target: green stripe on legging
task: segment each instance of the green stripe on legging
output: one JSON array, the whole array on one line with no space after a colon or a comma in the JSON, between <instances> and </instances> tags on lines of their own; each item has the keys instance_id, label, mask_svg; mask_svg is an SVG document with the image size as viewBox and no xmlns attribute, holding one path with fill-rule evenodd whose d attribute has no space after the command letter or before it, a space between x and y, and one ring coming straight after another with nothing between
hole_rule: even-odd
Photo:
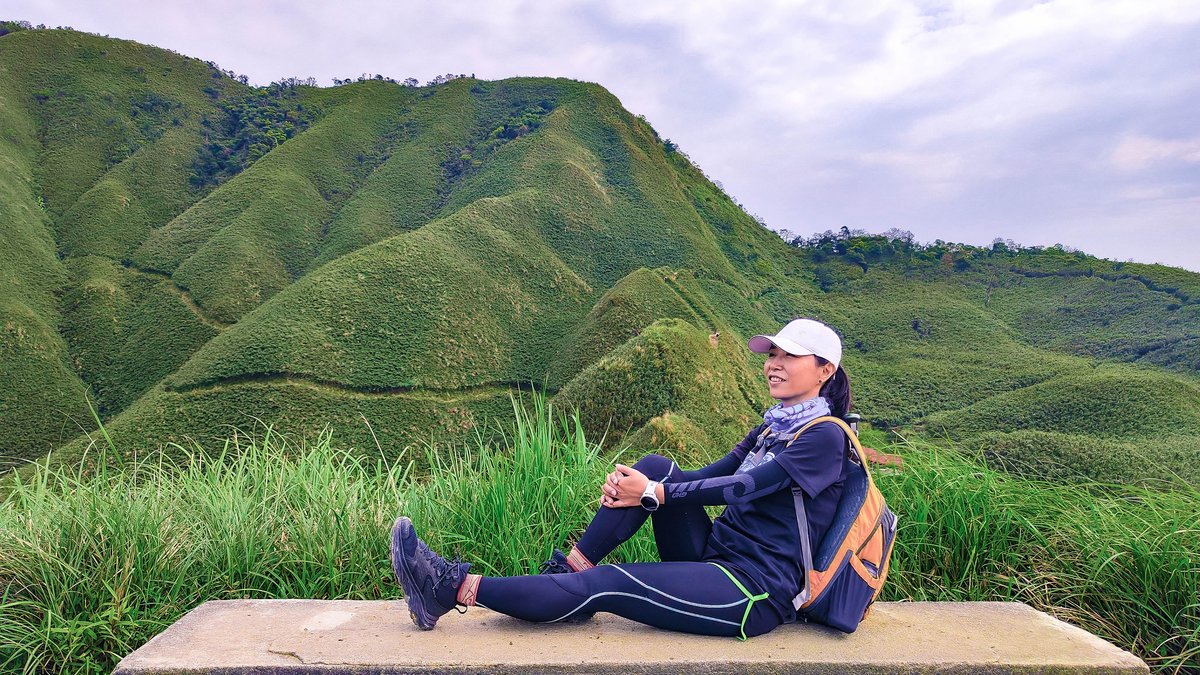
<instances>
[{"instance_id":1,"label":"green stripe on legging","mask_svg":"<svg viewBox=\"0 0 1200 675\"><path fill-rule=\"evenodd\" d=\"M746 597L748 600L740 625L741 636L738 638L743 641L747 639L744 628L750 612L755 602L769 598L769 593L763 593L759 595L754 595L737 579L725 568L718 563L710 562L724 573Z\"/></svg>"}]
</instances>

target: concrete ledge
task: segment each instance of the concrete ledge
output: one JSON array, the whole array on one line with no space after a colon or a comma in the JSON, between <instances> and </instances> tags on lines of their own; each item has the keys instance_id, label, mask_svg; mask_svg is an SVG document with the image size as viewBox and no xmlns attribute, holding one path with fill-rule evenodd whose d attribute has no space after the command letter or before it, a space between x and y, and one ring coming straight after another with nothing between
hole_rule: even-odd
<instances>
[{"instance_id":1,"label":"concrete ledge","mask_svg":"<svg viewBox=\"0 0 1200 675\"><path fill-rule=\"evenodd\" d=\"M251 600L206 602L120 662L115 673L123 675L350 673L469 673L492 672L553 673L842 673L926 673L930 672L1011 673L1040 672L1116 673L1149 672L1142 660L1087 632L1019 603L877 603L870 616L852 636L816 625L790 624L748 641L687 635L653 629L604 613L584 625L530 624L479 608L443 617L434 631L420 632L410 621L404 601Z\"/></svg>"}]
</instances>

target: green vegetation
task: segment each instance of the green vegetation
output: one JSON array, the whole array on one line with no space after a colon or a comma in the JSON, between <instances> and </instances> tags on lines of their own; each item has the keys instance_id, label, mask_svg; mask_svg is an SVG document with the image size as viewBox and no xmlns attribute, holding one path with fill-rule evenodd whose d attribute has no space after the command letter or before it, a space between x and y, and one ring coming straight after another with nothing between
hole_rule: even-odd
<instances>
[{"instance_id":1,"label":"green vegetation","mask_svg":"<svg viewBox=\"0 0 1200 675\"><path fill-rule=\"evenodd\" d=\"M1167 434L1200 429L1200 386L1195 382L1154 372L1141 372L1133 368L1109 366L1084 375L1064 376L1014 392L994 396L965 409L940 413L929 418L930 426L956 437L991 430L1002 431L1033 429L1121 438Z\"/></svg>"},{"instance_id":2,"label":"green vegetation","mask_svg":"<svg viewBox=\"0 0 1200 675\"><path fill-rule=\"evenodd\" d=\"M154 231L131 256L139 267L169 273L213 319L231 323L303 275L316 254L327 223L373 166L359 161L358 155L375 152L376 139L394 123L397 109L410 95L404 88L373 84L358 87L354 96L328 102L326 114L306 132L264 156L239 175L239 180L226 182L168 224Z\"/></svg>"},{"instance_id":3,"label":"green vegetation","mask_svg":"<svg viewBox=\"0 0 1200 675\"><path fill-rule=\"evenodd\" d=\"M1158 433L1124 439L1099 438L1088 434L1073 434L1028 430L1008 432L988 432L974 435L964 442L979 449L990 465L1023 475L1065 482L1084 480L1145 484L1149 487L1164 483L1171 484L1182 482L1200 486L1200 469L1196 461L1196 435L1171 431L1168 426Z\"/></svg>"},{"instance_id":4,"label":"green vegetation","mask_svg":"<svg viewBox=\"0 0 1200 675\"><path fill-rule=\"evenodd\" d=\"M206 322L191 309L168 279L124 268L110 259L96 256L68 258L71 280L61 302L63 321L61 330L70 347L75 368L91 386L99 412L104 415L125 409L161 379L175 370L195 351L218 333L220 329Z\"/></svg>"},{"instance_id":5,"label":"green vegetation","mask_svg":"<svg viewBox=\"0 0 1200 675\"><path fill-rule=\"evenodd\" d=\"M1017 477L988 468L960 453L916 442L885 448L903 455L905 469L878 479L890 506L902 516L886 597L925 600L1018 600L1049 612L1134 652L1161 673L1200 669L1200 546L1199 493L1193 486L1141 489L1088 482L1067 485Z\"/></svg>"},{"instance_id":6,"label":"green vegetation","mask_svg":"<svg viewBox=\"0 0 1200 675\"><path fill-rule=\"evenodd\" d=\"M26 21L5 20L0 22L0 36L19 31L32 29L32 25Z\"/></svg>"},{"instance_id":7,"label":"green vegetation","mask_svg":"<svg viewBox=\"0 0 1200 675\"><path fill-rule=\"evenodd\" d=\"M624 277L610 288L593 306L564 345L564 349L549 366L550 381L556 386L564 385L587 366L598 361L615 346L637 335L645 328L659 319L676 318L697 322L702 319L670 284L671 279L679 277L677 273L667 268L655 270L639 268Z\"/></svg>"},{"instance_id":8,"label":"green vegetation","mask_svg":"<svg viewBox=\"0 0 1200 675\"><path fill-rule=\"evenodd\" d=\"M743 343L724 340L681 319L661 319L583 371L560 391L555 401L562 407L578 408L585 428L591 437L605 436L616 440L650 422L666 410L678 421L705 430L704 435L693 439L693 451L700 454L712 454L730 447L744 436L746 430L761 421L761 410L768 407L754 387L755 381Z\"/></svg>"},{"instance_id":9,"label":"green vegetation","mask_svg":"<svg viewBox=\"0 0 1200 675\"><path fill-rule=\"evenodd\" d=\"M110 672L117 660L204 600L224 598L394 598L400 595L389 566L386 532L396 514L410 515L436 550L459 554L487 574L532 573L553 547L562 547L588 523L600 482L614 459L587 439L580 416L557 416L539 396L526 404L510 406L504 435L494 444L459 435L423 447L435 471L420 479L410 469L411 455L394 460L347 451L327 432L299 440L269 428L202 448L191 444L173 449L187 461L148 456L114 471L100 460L90 472L62 467L33 474L0 503L0 578L8 591L0 601L0 665L11 672ZM1200 605L1194 592L1200 582L1200 495L1193 489L1146 490L1097 484L1070 486L1014 478L955 452L915 443L884 444L877 433L869 444L904 456L903 470L878 473L879 486L902 518L885 600L1020 600L1082 626L1138 654L1162 672L1200 667ZM652 539L644 531L615 554L617 560L654 560ZM80 570L111 570L111 575L83 575Z\"/></svg>"},{"instance_id":10,"label":"green vegetation","mask_svg":"<svg viewBox=\"0 0 1200 675\"><path fill-rule=\"evenodd\" d=\"M189 180L192 186L199 189L218 184L237 174L271 150L305 129L320 115L320 111L311 106L307 108L300 100L298 85L274 81L268 86L241 93L236 98L220 101L221 118L214 120L206 116L200 121L205 133L206 143L199 148ZM220 91L210 87L206 91L210 96L219 97Z\"/></svg>"},{"instance_id":11,"label":"green vegetation","mask_svg":"<svg viewBox=\"0 0 1200 675\"><path fill-rule=\"evenodd\" d=\"M1065 375L1016 391L1001 393L959 410L940 412L926 418L927 425L933 433L959 439L970 439L997 465L1031 475L1069 479L1077 477L1124 482L1183 480L1200 486L1200 466L1197 462L1196 439L1200 431L1200 387L1194 380L1120 365L1106 365L1087 373Z\"/></svg>"},{"instance_id":12,"label":"green vegetation","mask_svg":"<svg viewBox=\"0 0 1200 675\"><path fill-rule=\"evenodd\" d=\"M0 668L6 672L110 672L118 660L205 599L257 597L387 598L400 596L388 563L386 530L399 512L412 516L436 547L459 551L489 573L529 572L569 535L586 524L603 464L574 421L555 419L538 398L531 416L508 401L509 436L499 445L471 442L465 434L424 450L438 470L426 480L413 479L408 456L389 461L342 450L326 432L301 443L265 428L256 436L235 436L208 454L197 445L176 446L170 462L154 456L124 462L127 470L111 470L102 459L91 474L64 469L38 473L15 489L0 506L0 577L7 592L0 599ZM643 559L654 549L645 535L619 553ZM538 499L536 506L516 513L508 505L520 498ZM114 571L111 576L80 575L83 569ZM522 537L481 536L497 532L522 532Z\"/></svg>"},{"instance_id":13,"label":"green vegetation","mask_svg":"<svg viewBox=\"0 0 1200 675\"><path fill-rule=\"evenodd\" d=\"M511 390L536 385L582 411L586 429L606 443L666 444L694 457L731 443L770 402L744 340L801 314L825 319L843 331L859 410L877 427L915 427L983 451L995 465L1034 473L1062 463L1075 468L1051 474L1132 481L1194 476L1195 396L1200 355L1200 275L1160 266L1104 261L1067 249L916 243L903 231L871 236L846 230L786 241L761 226L671 143L599 86L565 79L441 77L424 88L379 77L323 90L293 77L259 89L207 62L138 44L65 30L15 30L0 37L0 210L12 229L0 264L0 374L13 385L1 393L0 463L40 458L52 446L63 461L80 456L89 397L123 448L143 454L171 440L218 438L251 415L308 433L327 422L355 448L370 448L369 423L396 450L416 442L431 429L483 428Z\"/></svg>"},{"instance_id":14,"label":"green vegetation","mask_svg":"<svg viewBox=\"0 0 1200 675\"><path fill-rule=\"evenodd\" d=\"M53 226L44 201L36 191L35 172L39 164L40 138L32 100L24 99L12 88L0 86L0 222L4 222L4 245L0 247L0 383L0 466L5 455L36 457L79 433L78 421L86 417L85 386L69 366L67 344L57 331L56 294L66 281L66 271L57 256ZM34 31L6 33L0 40L0 83L7 81L21 64L9 59L9 45Z\"/></svg>"},{"instance_id":15,"label":"green vegetation","mask_svg":"<svg viewBox=\"0 0 1200 675\"><path fill-rule=\"evenodd\" d=\"M911 233L894 231L882 236L844 231L791 240L814 264L814 276L824 291L846 290L857 280L881 272L957 288L992 315L1006 324L1022 342L1088 357L1136 361L1196 374L1200 369L1200 340L1194 327L1200 318L1200 275L1176 268L1103 260L1061 247L1024 247L998 240L989 248L942 242L926 245L913 243Z\"/></svg>"}]
</instances>

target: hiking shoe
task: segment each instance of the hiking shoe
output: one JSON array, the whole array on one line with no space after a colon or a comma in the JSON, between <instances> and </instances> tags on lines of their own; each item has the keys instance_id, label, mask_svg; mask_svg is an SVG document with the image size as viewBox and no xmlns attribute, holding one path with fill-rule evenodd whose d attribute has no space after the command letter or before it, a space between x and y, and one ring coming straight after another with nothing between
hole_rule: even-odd
<instances>
[{"instance_id":1,"label":"hiking shoe","mask_svg":"<svg viewBox=\"0 0 1200 675\"><path fill-rule=\"evenodd\" d=\"M540 564L539 569L539 574L543 575L548 574L559 574L572 573L575 571L570 568L567 562L567 556L563 554L560 550L555 549L550 559L547 560Z\"/></svg>"},{"instance_id":2,"label":"hiking shoe","mask_svg":"<svg viewBox=\"0 0 1200 675\"><path fill-rule=\"evenodd\" d=\"M575 572L567 563L567 556L560 551L556 548L550 558L539 565L539 574L543 575L550 574L569 574ZM578 612L562 620L563 623L569 623L573 624L586 622L593 618L595 612Z\"/></svg>"},{"instance_id":3,"label":"hiking shoe","mask_svg":"<svg viewBox=\"0 0 1200 675\"><path fill-rule=\"evenodd\" d=\"M458 589L466 577L470 564L458 560L448 561L430 550L426 544L417 537L410 518L400 517L394 523L391 536L391 559L394 572L402 588L413 622L423 630L432 630L440 616L455 608Z\"/></svg>"}]
</instances>

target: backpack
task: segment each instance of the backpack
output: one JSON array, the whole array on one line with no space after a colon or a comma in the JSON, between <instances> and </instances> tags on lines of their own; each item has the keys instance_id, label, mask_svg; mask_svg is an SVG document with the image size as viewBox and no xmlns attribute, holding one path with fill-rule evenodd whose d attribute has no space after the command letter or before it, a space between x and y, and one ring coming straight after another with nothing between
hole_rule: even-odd
<instances>
[{"instance_id":1,"label":"backpack","mask_svg":"<svg viewBox=\"0 0 1200 675\"><path fill-rule=\"evenodd\" d=\"M862 447L855 431L842 419L826 415L809 422L794 435L788 445L815 423L834 422L845 431L847 439L846 475L841 496L832 521L815 553L811 545L802 489L792 487L802 548L802 587L793 602L799 618L824 624L848 633L854 632L878 595L886 578L897 527L897 516L886 505L884 498L872 480Z\"/></svg>"}]
</instances>

